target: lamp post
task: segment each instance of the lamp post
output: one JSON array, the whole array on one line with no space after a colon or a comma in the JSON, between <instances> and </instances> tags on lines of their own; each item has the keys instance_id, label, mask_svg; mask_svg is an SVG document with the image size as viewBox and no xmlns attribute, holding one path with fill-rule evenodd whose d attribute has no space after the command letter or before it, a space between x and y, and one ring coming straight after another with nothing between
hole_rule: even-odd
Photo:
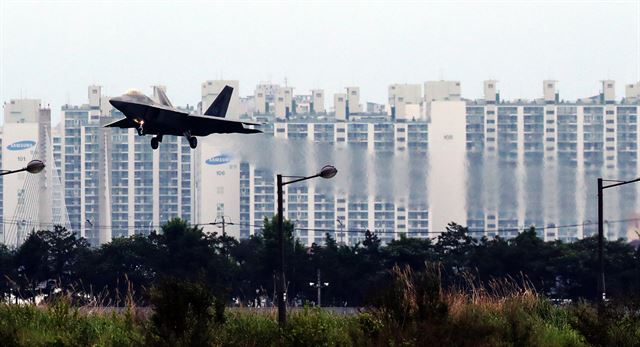
<instances>
[{"instance_id":1,"label":"lamp post","mask_svg":"<svg viewBox=\"0 0 640 347\"><path fill-rule=\"evenodd\" d=\"M286 307L284 295L285 281L284 271L285 263L285 252L284 231L283 224L284 220L283 215L283 186L318 177L328 179L332 178L337 174L337 170L334 166L326 165L316 174L308 177L294 176L284 176L280 174L277 175L277 204L278 234L280 254L280 265L278 273L279 278L277 279L276 284L278 307L278 322L283 327L286 323ZM291 181L283 182L283 178L293 178Z\"/></svg>"},{"instance_id":2,"label":"lamp post","mask_svg":"<svg viewBox=\"0 0 640 347\"><path fill-rule=\"evenodd\" d=\"M320 269L317 269L317 278L316 282L309 282L309 286L317 288L317 303L318 307L321 307L321 289L329 286L329 282L322 282L321 279L321 273Z\"/></svg>"},{"instance_id":3,"label":"lamp post","mask_svg":"<svg viewBox=\"0 0 640 347\"><path fill-rule=\"evenodd\" d=\"M604 222L603 215L604 211L603 202L603 190L606 189L640 181L640 178L627 181L611 180L605 180L601 178L597 178L598 198L598 261L599 265L598 286L599 313L601 313L606 297L605 274L604 251ZM608 185L604 185L603 182L616 182Z\"/></svg>"},{"instance_id":4,"label":"lamp post","mask_svg":"<svg viewBox=\"0 0 640 347\"><path fill-rule=\"evenodd\" d=\"M40 172L45 168L45 164L40 160L34 159L29 162L26 167L16 170L0 170L0 176L26 171L32 174L36 174ZM17 246L18 240L20 239L19 234L16 240L16 248ZM5 240L4 240L6 243L6 236L4 236Z\"/></svg>"},{"instance_id":5,"label":"lamp post","mask_svg":"<svg viewBox=\"0 0 640 347\"><path fill-rule=\"evenodd\" d=\"M45 168L45 164L40 160L34 159L36 160L31 160L27 165L26 167L16 170L1 170L0 172L0 176L26 171L32 174L36 174L40 172Z\"/></svg>"}]
</instances>

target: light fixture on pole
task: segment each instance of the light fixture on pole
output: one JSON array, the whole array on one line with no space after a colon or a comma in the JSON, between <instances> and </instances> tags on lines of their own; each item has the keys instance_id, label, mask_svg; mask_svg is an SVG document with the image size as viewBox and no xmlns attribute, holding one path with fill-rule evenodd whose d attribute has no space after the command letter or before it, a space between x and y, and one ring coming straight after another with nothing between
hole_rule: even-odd
<instances>
[{"instance_id":1,"label":"light fixture on pole","mask_svg":"<svg viewBox=\"0 0 640 347\"><path fill-rule=\"evenodd\" d=\"M1 170L0 172L0 176L10 174L26 171L32 174L36 174L40 172L45 168L45 164L40 160L34 159L29 162L26 167L16 170Z\"/></svg>"},{"instance_id":2,"label":"light fixture on pole","mask_svg":"<svg viewBox=\"0 0 640 347\"><path fill-rule=\"evenodd\" d=\"M321 279L321 273L320 269L317 269L317 281L315 282L309 282L310 287L315 287L317 290L317 306L321 308L321 289L329 286L329 282L322 282Z\"/></svg>"},{"instance_id":3,"label":"light fixture on pole","mask_svg":"<svg viewBox=\"0 0 640 347\"><path fill-rule=\"evenodd\" d=\"M284 270L285 266L285 253L284 230L283 226L284 220L283 215L284 211L283 204L283 187L286 185L299 182L318 177L329 179L334 177L338 171L333 165L326 165L321 168L320 172L314 175L305 177L301 176L284 176L280 174L277 175L277 217L278 221L277 225L280 254L280 259L278 275L279 277L276 282L277 299L278 309L278 322L283 327L286 323L286 306L284 294L285 282ZM283 178L293 178L291 181L283 182Z\"/></svg>"}]
</instances>

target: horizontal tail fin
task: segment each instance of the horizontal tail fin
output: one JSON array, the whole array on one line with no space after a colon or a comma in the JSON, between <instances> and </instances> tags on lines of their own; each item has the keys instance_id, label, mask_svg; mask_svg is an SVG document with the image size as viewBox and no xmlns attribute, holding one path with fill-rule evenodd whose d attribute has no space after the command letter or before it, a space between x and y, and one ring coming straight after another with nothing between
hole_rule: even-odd
<instances>
[{"instance_id":1,"label":"horizontal tail fin","mask_svg":"<svg viewBox=\"0 0 640 347\"><path fill-rule=\"evenodd\" d=\"M204 114L205 115L224 118L226 114L233 91L233 88L229 86L225 86L220 93L209 107Z\"/></svg>"},{"instance_id":2,"label":"horizontal tail fin","mask_svg":"<svg viewBox=\"0 0 640 347\"><path fill-rule=\"evenodd\" d=\"M138 127L138 124L133 121L132 119L128 118L124 118L104 125L104 127L108 127L127 128L134 128Z\"/></svg>"}]
</instances>

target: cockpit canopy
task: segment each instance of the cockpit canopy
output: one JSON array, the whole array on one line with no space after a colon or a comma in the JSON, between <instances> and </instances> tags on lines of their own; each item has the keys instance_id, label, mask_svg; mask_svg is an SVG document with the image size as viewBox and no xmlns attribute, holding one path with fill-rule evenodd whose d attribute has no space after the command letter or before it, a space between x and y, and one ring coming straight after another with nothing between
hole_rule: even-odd
<instances>
[{"instance_id":1,"label":"cockpit canopy","mask_svg":"<svg viewBox=\"0 0 640 347\"><path fill-rule=\"evenodd\" d=\"M153 100L144 94L139 90L135 89L128 89L123 96L125 100L129 100L137 103L144 104L148 104L150 105L155 103Z\"/></svg>"},{"instance_id":2,"label":"cockpit canopy","mask_svg":"<svg viewBox=\"0 0 640 347\"><path fill-rule=\"evenodd\" d=\"M133 88L129 89L125 92L125 95L134 96L143 95L143 94L140 90Z\"/></svg>"}]
</instances>

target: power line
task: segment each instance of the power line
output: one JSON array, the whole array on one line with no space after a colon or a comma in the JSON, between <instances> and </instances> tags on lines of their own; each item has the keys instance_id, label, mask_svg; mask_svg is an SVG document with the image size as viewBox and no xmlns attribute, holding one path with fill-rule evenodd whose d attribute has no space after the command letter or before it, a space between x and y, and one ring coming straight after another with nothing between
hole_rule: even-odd
<instances>
[{"instance_id":1,"label":"power line","mask_svg":"<svg viewBox=\"0 0 640 347\"><path fill-rule=\"evenodd\" d=\"M325 228L305 228L297 227L293 226L295 230L306 231L323 232L338 233L342 232L349 233L365 233L368 231L374 234L441 234L447 232L447 230L433 231L407 231L407 232L392 230L376 230L372 231L369 229L348 229L344 230ZM533 225L520 227L496 229L484 230L468 230L469 233L479 233L508 232L525 230L532 227L536 230L549 230L584 226L597 225L597 223L591 222L583 222L585 223L560 225L552 225L544 227L538 227ZM640 221L640 218L630 218L626 219L605 221L605 223L614 224L635 221ZM229 225L255 227L264 227L264 225L259 225L247 223L226 223ZM220 224L220 222L208 223L206 224L213 225Z\"/></svg>"},{"instance_id":2,"label":"power line","mask_svg":"<svg viewBox=\"0 0 640 347\"><path fill-rule=\"evenodd\" d=\"M345 230L326 228L308 228L296 227L294 226L294 230L303 231L309 231L325 233L336 233L363 234L367 232L374 234L407 234L411 235L440 234L447 232L447 230L431 231L407 231L387 230L353 229L343 229ZM528 229L532 227L536 230L551 230L576 227L597 226L596 222L584 222L575 224L553 225L542 227L533 226L507 228L484 230L468 230L469 234L485 233L518 232ZM59 223L49 222L42 222L30 220L0 219L0 224L21 225L46 226L50 227L57 226L66 226ZM263 228L264 224L238 223L217 220L213 222L191 225L195 227L209 225L222 227L222 225L227 226L249 227L256 228ZM150 226L144 223L139 225L93 225L90 229L124 230L139 229L146 229ZM605 223L612 224L640 221L640 218L625 219L604 221ZM161 229L164 225L150 225L154 229ZM72 228L80 225L69 224Z\"/></svg>"}]
</instances>

